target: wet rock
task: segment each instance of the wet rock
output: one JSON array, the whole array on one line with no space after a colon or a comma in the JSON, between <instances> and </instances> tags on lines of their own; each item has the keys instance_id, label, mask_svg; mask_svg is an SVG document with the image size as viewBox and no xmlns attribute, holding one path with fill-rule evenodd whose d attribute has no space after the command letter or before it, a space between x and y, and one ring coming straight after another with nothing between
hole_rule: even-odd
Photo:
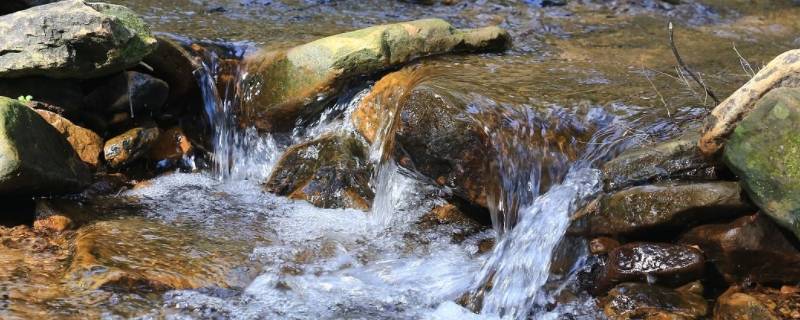
<instances>
[{"instance_id":1,"label":"wet rock","mask_svg":"<svg viewBox=\"0 0 800 320\"><path fill-rule=\"evenodd\" d=\"M34 111L13 99L0 97L0 194L53 194L79 191L89 183L90 177L89 169L82 162L65 138Z\"/></svg>"},{"instance_id":2,"label":"wet rock","mask_svg":"<svg viewBox=\"0 0 800 320\"><path fill-rule=\"evenodd\" d=\"M144 22L133 12L123 6L100 3L85 3L79 0L66 0L35 7L4 16L0 24L0 78L32 76L44 76L54 78L75 78L86 79L110 74L135 65L145 56L155 49L156 42Z\"/></svg>"},{"instance_id":3,"label":"wet rock","mask_svg":"<svg viewBox=\"0 0 800 320\"><path fill-rule=\"evenodd\" d=\"M719 170L715 162L706 158L700 151L697 142L700 134L690 133L674 140L644 146L626 151L603 165L603 175L606 191L618 190L626 187L670 179L693 180L717 180Z\"/></svg>"},{"instance_id":4,"label":"wet rock","mask_svg":"<svg viewBox=\"0 0 800 320\"><path fill-rule=\"evenodd\" d=\"M734 131L742 120L752 111L756 108L756 104L771 90L785 86L792 87L798 87L800 68L800 50L790 50L776 57L763 68L749 81L716 107L706 119L703 133L699 142L699 146L703 153L710 156L718 154L722 149L727 139Z\"/></svg>"},{"instance_id":5,"label":"wet rock","mask_svg":"<svg viewBox=\"0 0 800 320\"><path fill-rule=\"evenodd\" d=\"M672 286L684 284L690 281L698 279L702 276L705 265L705 260L703 254L699 249L689 246L660 243L630 243L611 250L604 271L597 283L599 287L609 288L617 283L626 282L644 282Z\"/></svg>"},{"instance_id":6,"label":"wet rock","mask_svg":"<svg viewBox=\"0 0 800 320\"><path fill-rule=\"evenodd\" d=\"M607 317L612 320L631 320L635 319L656 320L662 319L681 320L702 319L708 314L708 305L701 294L703 286L693 283L678 289L672 289L641 283L624 283L611 290L605 299L604 312Z\"/></svg>"},{"instance_id":7,"label":"wet rock","mask_svg":"<svg viewBox=\"0 0 800 320\"><path fill-rule=\"evenodd\" d=\"M188 155L193 151L193 147L187 136L185 135L180 127L174 127L162 132L148 153L148 158L158 161L163 160L179 160Z\"/></svg>"},{"instance_id":8,"label":"wet rock","mask_svg":"<svg viewBox=\"0 0 800 320\"><path fill-rule=\"evenodd\" d=\"M120 173L97 173L94 178L94 182L81 193L82 198L92 199L98 196L113 194L118 194L123 190L133 187L126 176Z\"/></svg>"},{"instance_id":9,"label":"wet rock","mask_svg":"<svg viewBox=\"0 0 800 320\"><path fill-rule=\"evenodd\" d=\"M330 134L311 141L292 146L284 154L274 168L272 174L264 186L267 191L294 199L306 200L316 206L324 208L354 208L364 210L369 210L374 195L369 186L371 167L366 160L366 147L355 136L340 134Z\"/></svg>"},{"instance_id":10,"label":"wet rock","mask_svg":"<svg viewBox=\"0 0 800 320\"><path fill-rule=\"evenodd\" d=\"M65 216L61 215L53 215L38 219L34 221L33 228L38 231L45 231L62 232L70 229L74 227L72 220Z\"/></svg>"},{"instance_id":11,"label":"wet rock","mask_svg":"<svg viewBox=\"0 0 800 320\"><path fill-rule=\"evenodd\" d=\"M104 148L104 156L107 163L114 168L118 168L134 161L147 154L151 147L155 144L159 137L159 128L148 128L138 127L130 130L120 135L106 141Z\"/></svg>"},{"instance_id":12,"label":"wet rock","mask_svg":"<svg viewBox=\"0 0 800 320\"><path fill-rule=\"evenodd\" d=\"M423 222L432 222L440 224L457 223L463 223L467 221L471 221L465 214L454 205L447 203L449 204L440 205L435 207L427 214L422 217Z\"/></svg>"},{"instance_id":13,"label":"wet rock","mask_svg":"<svg viewBox=\"0 0 800 320\"><path fill-rule=\"evenodd\" d=\"M390 119L382 119L396 103L401 111L394 137L388 137L405 152L398 161L399 164L420 173L441 185L453 188L455 194L472 204L484 208L488 207L487 198L487 188L491 183L488 163L491 158L487 151L490 147L482 140L479 126L464 117L464 106L445 94L426 87L417 87L418 76L414 71L402 70L386 76L376 83L372 91L353 112L352 120L357 131L369 142L374 141L381 123ZM386 153L391 154L395 151L390 148Z\"/></svg>"},{"instance_id":14,"label":"wet rock","mask_svg":"<svg viewBox=\"0 0 800 320\"><path fill-rule=\"evenodd\" d=\"M138 218L126 218L99 222L80 228L77 232L74 242L74 251L66 278L68 286L84 289L135 289L139 290L143 287L153 290L188 289L207 287L227 287L244 285L232 277L228 277L236 266L236 262L245 259L232 247L234 244L207 238L200 238L192 236L183 230L161 223ZM237 242L238 246L245 245Z\"/></svg>"},{"instance_id":15,"label":"wet rock","mask_svg":"<svg viewBox=\"0 0 800 320\"><path fill-rule=\"evenodd\" d=\"M53 79L42 77L24 77L26 78L6 79L0 79L0 96L15 98L22 96L31 96L32 100L60 107L70 111L81 110L83 106L84 95L81 87L77 81L66 79Z\"/></svg>"},{"instance_id":16,"label":"wet rock","mask_svg":"<svg viewBox=\"0 0 800 320\"><path fill-rule=\"evenodd\" d=\"M570 232L594 235L608 235L627 234L646 231L659 227L677 227L729 217L735 217L755 210L747 202L738 183L734 182L720 181L716 182L692 183L662 183L628 188L609 195L602 195L573 217L574 221L570 228Z\"/></svg>"},{"instance_id":17,"label":"wet rock","mask_svg":"<svg viewBox=\"0 0 800 320\"><path fill-rule=\"evenodd\" d=\"M746 118L742 120L730 136L724 152L724 161L741 180L742 184L752 200L767 214L783 226L791 230L800 238L800 139L796 133L800 128L800 89L780 88L771 91L760 100Z\"/></svg>"},{"instance_id":18,"label":"wet rock","mask_svg":"<svg viewBox=\"0 0 800 320\"><path fill-rule=\"evenodd\" d=\"M763 288L751 290L746 290L736 287L731 287L718 298L714 311L713 320L768 320L791 319L800 319L800 294L793 292L781 292L777 290L767 288Z\"/></svg>"},{"instance_id":19,"label":"wet rock","mask_svg":"<svg viewBox=\"0 0 800 320\"><path fill-rule=\"evenodd\" d=\"M167 100L170 90L169 85L164 81L143 73L132 71L127 71L111 77L103 82L106 84L96 89L86 97L86 105L93 109L108 114L123 112L132 113L133 117L144 115L150 116L160 114L162 107Z\"/></svg>"},{"instance_id":20,"label":"wet rock","mask_svg":"<svg viewBox=\"0 0 800 320\"><path fill-rule=\"evenodd\" d=\"M685 244L698 245L727 281L731 283L739 282L774 283L791 283L800 281L800 253L772 221L760 214L740 218L730 223L722 224L705 225L694 228L681 237L680 242Z\"/></svg>"},{"instance_id":21,"label":"wet rock","mask_svg":"<svg viewBox=\"0 0 800 320\"><path fill-rule=\"evenodd\" d=\"M44 110L36 110L37 113L64 136L69 143L83 162L96 168L100 163L100 157L103 147L103 139L91 130L78 126L67 119L55 113Z\"/></svg>"},{"instance_id":22,"label":"wet rock","mask_svg":"<svg viewBox=\"0 0 800 320\"><path fill-rule=\"evenodd\" d=\"M259 128L273 130L287 129L298 116L316 113L321 105L335 97L346 81L360 75L368 75L406 63L418 57L451 52L490 51L505 50L511 42L507 31L497 27L459 30L440 19L427 19L394 24L381 25L320 39L282 52L268 52L257 54L247 59L246 66L253 82L261 85L260 91L247 111L252 115L251 121Z\"/></svg>"},{"instance_id":23,"label":"wet rock","mask_svg":"<svg viewBox=\"0 0 800 320\"><path fill-rule=\"evenodd\" d=\"M202 67L196 60L192 58L191 54L175 41L166 38L162 36L157 36L158 45L156 50L148 56L144 58L144 62L153 68L153 76L164 81L168 84L169 94L163 111L168 114L175 116L183 112L191 105L201 105L200 89L195 78L194 72Z\"/></svg>"}]
</instances>

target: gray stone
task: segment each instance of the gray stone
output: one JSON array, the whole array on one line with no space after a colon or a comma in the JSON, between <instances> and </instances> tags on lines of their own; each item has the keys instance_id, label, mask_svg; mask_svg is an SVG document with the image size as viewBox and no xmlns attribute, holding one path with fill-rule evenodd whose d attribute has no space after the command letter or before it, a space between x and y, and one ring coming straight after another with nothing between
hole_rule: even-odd
<instances>
[{"instance_id":1,"label":"gray stone","mask_svg":"<svg viewBox=\"0 0 800 320\"><path fill-rule=\"evenodd\" d=\"M0 21L0 77L46 76L54 78L77 78L82 79L93 78L114 73L137 64L156 47L156 40L142 20L133 12L123 6L100 3L85 3L80 0L65 0L20 11L4 16Z\"/></svg>"}]
</instances>

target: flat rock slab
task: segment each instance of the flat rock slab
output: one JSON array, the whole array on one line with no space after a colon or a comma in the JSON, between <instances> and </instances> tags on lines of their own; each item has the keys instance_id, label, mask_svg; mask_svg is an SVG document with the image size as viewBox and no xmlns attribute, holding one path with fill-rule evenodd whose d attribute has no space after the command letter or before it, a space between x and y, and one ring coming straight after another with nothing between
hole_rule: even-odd
<instances>
[{"instance_id":1,"label":"flat rock slab","mask_svg":"<svg viewBox=\"0 0 800 320\"><path fill-rule=\"evenodd\" d=\"M419 57L455 52L488 51L503 51L510 45L510 35L500 27L489 27L478 29L457 29L441 19L426 19L394 24L381 25L323 38L285 51L275 52L264 52L253 55L245 61L251 84L259 89L246 113L257 127L274 131L288 129L298 116L312 114L327 101L335 97L347 80L360 75L368 75L401 65Z\"/></svg>"},{"instance_id":2,"label":"flat rock slab","mask_svg":"<svg viewBox=\"0 0 800 320\"><path fill-rule=\"evenodd\" d=\"M0 21L0 78L12 78L28 76L45 76L53 78L75 78L82 79L93 78L114 73L135 65L156 48L156 40L143 21L132 11L122 6L102 3L86 3L80 0L65 0L20 11L4 16Z\"/></svg>"}]
</instances>

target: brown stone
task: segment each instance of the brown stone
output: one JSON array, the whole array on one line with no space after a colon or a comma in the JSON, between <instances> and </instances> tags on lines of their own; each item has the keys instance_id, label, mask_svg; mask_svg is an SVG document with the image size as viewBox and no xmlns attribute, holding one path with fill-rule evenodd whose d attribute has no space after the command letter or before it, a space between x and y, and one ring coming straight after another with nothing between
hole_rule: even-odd
<instances>
[{"instance_id":1,"label":"brown stone","mask_svg":"<svg viewBox=\"0 0 800 320\"><path fill-rule=\"evenodd\" d=\"M732 283L744 281L750 281L760 283L792 283L800 281L800 253L792 244L776 224L767 217L761 214L742 217L730 223L698 226L685 234L680 238L680 243L697 245L701 248L727 281Z\"/></svg>"},{"instance_id":2,"label":"brown stone","mask_svg":"<svg viewBox=\"0 0 800 320\"><path fill-rule=\"evenodd\" d=\"M602 300L604 313L611 320L684 320L703 319L708 313L708 306L704 297L697 292L701 285L693 283L677 289L672 289L641 283L625 283L619 285L609 292L608 296Z\"/></svg>"},{"instance_id":3,"label":"brown stone","mask_svg":"<svg viewBox=\"0 0 800 320\"><path fill-rule=\"evenodd\" d=\"M76 125L69 120L55 113L44 110L36 110L36 112L64 136L82 161L92 166L97 167L100 163L100 157L103 147L103 139L97 134L90 130Z\"/></svg>"},{"instance_id":4,"label":"brown stone","mask_svg":"<svg viewBox=\"0 0 800 320\"><path fill-rule=\"evenodd\" d=\"M703 275L705 260L702 252L694 247L661 243L631 243L616 248L610 252L603 273L598 281L598 288L609 288L617 283L633 281L672 286L680 285L699 278Z\"/></svg>"},{"instance_id":5,"label":"brown stone","mask_svg":"<svg viewBox=\"0 0 800 320\"><path fill-rule=\"evenodd\" d=\"M130 163L145 155L153 144L158 140L160 130L157 128L146 128L138 127L130 130L120 135L106 141L104 148L104 155L107 163L112 167L117 168Z\"/></svg>"},{"instance_id":6,"label":"brown stone","mask_svg":"<svg viewBox=\"0 0 800 320\"><path fill-rule=\"evenodd\" d=\"M173 127L160 134L159 137L151 148L148 154L148 157L153 160L179 160L185 156L189 155L193 151L193 147L187 136L183 132L181 128L177 127Z\"/></svg>"},{"instance_id":7,"label":"brown stone","mask_svg":"<svg viewBox=\"0 0 800 320\"><path fill-rule=\"evenodd\" d=\"M714 309L714 320L768 320L791 319L800 319L800 294L793 292L784 293L774 289L768 288L761 288L746 290L736 287L731 287L717 299L717 303Z\"/></svg>"},{"instance_id":8,"label":"brown stone","mask_svg":"<svg viewBox=\"0 0 800 320\"><path fill-rule=\"evenodd\" d=\"M65 216L59 215L52 215L44 218L35 220L33 225L34 229L41 231L47 231L62 232L69 229L73 228L72 220Z\"/></svg>"},{"instance_id":9,"label":"brown stone","mask_svg":"<svg viewBox=\"0 0 800 320\"><path fill-rule=\"evenodd\" d=\"M620 246L620 243L616 240L612 238L606 237L598 237L600 238L595 238L590 241L589 245L589 249L590 253L597 255L604 255L610 253L614 249Z\"/></svg>"}]
</instances>

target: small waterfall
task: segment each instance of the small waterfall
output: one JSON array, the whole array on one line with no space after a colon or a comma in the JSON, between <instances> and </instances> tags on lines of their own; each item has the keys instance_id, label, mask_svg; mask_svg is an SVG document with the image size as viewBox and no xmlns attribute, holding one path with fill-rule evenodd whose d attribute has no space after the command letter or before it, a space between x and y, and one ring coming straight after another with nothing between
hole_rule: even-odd
<instances>
[{"instance_id":1,"label":"small waterfall","mask_svg":"<svg viewBox=\"0 0 800 320\"><path fill-rule=\"evenodd\" d=\"M212 163L212 173L218 180L229 180L264 179L268 177L274 164L280 155L279 148L274 138L269 134L262 135L254 128L241 128L237 119L238 107L252 99L252 95L257 94L251 87L245 86L247 74L240 61L246 50L238 51L234 59L222 59L217 52L193 45L194 53L198 55L201 68L195 71L195 76L200 87L206 116L210 124L213 150Z\"/></svg>"}]
</instances>

